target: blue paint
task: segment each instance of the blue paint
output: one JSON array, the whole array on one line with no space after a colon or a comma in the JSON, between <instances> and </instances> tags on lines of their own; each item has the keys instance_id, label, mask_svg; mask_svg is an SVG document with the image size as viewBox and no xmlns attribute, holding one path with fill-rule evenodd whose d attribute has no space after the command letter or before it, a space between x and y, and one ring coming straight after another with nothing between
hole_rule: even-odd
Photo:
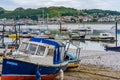
<instances>
[{"instance_id":1,"label":"blue paint","mask_svg":"<svg viewBox=\"0 0 120 80\"><path fill-rule=\"evenodd\" d=\"M77 57L75 54L71 53L67 53L66 55L73 59L76 59Z\"/></svg>"},{"instance_id":2,"label":"blue paint","mask_svg":"<svg viewBox=\"0 0 120 80\"><path fill-rule=\"evenodd\" d=\"M39 71L40 70L37 70L36 75L36 80L41 80L41 75Z\"/></svg>"},{"instance_id":3,"label":"blue paint","mask_svg":"<svg viewBox=\"0 0 120 80\"><path fill-rule=\"evenodd\" d=\"M55 46L57 48L64 46L66 45L60 45L58 42L51 40L40 38L31 38L30 41L38 42L43 43L44 43Z\"/></svg>"},{"instance_id":4,"label":"blue paint","mask_svg":"<svg viewBox=\"0 0 120 80\"><path fill-rule=\"evenodd\" d=\"M18 66L18 64L14 62L7 61L6 64L15 65L13 66Z\"/></svg>"},{"instance_id":5,"label":"blue paint","mask_svg":"<svg viewBox=\"0 0 120 80\"><path fill-rule=\"evenodd\" d=\"M32 64L20 61L11 59L3 59L3 62L2 66L3 64L2 69L2 75L12 74L13 76L13 74L16 75L35 75L36 74L36 70L38 67L38 65L36 64ZM46 75L55 74L59 73L60 68L59 67L55 67L49 66L50 67L46 66L39 65L39 70L41 75ZM12 62L19 64L20 65L15 66L11 65L6 62L9 62L7 61Z\"/></svg>"},{"instance_id":6,"label":"blue paint","mask_svg":"<svg viewBox=\"0 0 120 80\"><path fill-rule=\"evenodd\" d=\"M69 57L68 63L69 62L70 63L79 62L80 60L76 58L78 57L74 54L72 53L68 53L65 55Z\"/></svg>"}]
</instances>

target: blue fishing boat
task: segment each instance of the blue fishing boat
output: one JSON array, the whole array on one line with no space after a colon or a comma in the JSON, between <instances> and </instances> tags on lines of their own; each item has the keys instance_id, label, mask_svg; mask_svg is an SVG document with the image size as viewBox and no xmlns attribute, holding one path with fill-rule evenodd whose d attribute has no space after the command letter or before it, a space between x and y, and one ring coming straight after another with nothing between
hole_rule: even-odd
<instances>
[{"instance_id":1,"label":"blue fishing boat","mask_svg":"<svg viewBox=\"0 0 120 80\"><path fill-rule=\"evenodd\" d=\"M67 68L68 61L65 60L65 52L66 54L65 47L66 47L62 42L51 40L40 38L32 38L29 40L22 41L18 49L11 54L13 55L5 55L7 56L3 58L2 69L1 80L53 80L59 73L61 69L64 70Z\"/></svg>"}]
</instances>

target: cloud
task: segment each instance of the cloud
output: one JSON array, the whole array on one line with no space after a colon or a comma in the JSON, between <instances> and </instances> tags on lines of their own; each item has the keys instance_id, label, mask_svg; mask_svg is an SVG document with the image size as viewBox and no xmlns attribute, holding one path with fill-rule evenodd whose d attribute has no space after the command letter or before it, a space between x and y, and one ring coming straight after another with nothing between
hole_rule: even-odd
<instances>
[{"instance_id":1,"label":"cloud","mask_svg":"<svg viewBox=\"0 0 120 80\"><path fill-rule=\"evenodd\" d=\"M34 5L34 7L38 6L36 7L43 6L48 6L46 7L51 6L55 6L59 5L59 6L64 4L65 6L66 2L70 1L68 0L28 0L30 1L26 0L10 0L14 3L22 6L30 6Z\"/></svg>"},{"instance_id":2,"label":"cloud","mask_svg":"<svg viewBox=\"0 0 120 80\"><path fill-rule=\"evenodd\" d=\"M78 9L102 9L109 10L107 9L114 10L119 10L120 12L119 6L120 0L115 0L117 1L113 0L8 0L10 2L11 1L11 6L13 7L14 6L16 8L19 6L26 8L37 8L42 7L57 6L61 6L70 7ZM16 6L13 5L14 3L15 5ZM2 0L4 1L6 0Z\"/></svg>"}]
</instances>

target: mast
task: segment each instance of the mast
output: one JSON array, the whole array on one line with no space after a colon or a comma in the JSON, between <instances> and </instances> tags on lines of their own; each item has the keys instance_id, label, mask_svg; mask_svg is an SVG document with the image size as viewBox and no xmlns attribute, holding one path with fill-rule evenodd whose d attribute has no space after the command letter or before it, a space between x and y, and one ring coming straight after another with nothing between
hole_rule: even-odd
<instances>
[{"instance_id":1,"label":"mast","mask_svg":"<svg viewBox=\"0 0 120 80\"><path fill-rule=\"evenodd\" d=\"M42 13L43 23L45 26L45 20L44 13L44 9L42 9Z\"/></svg>"},{"instance_id":2,"label":"mast","mask_svg":"<svg viewBox=\"0 0 120 80\"><path fill-rule=\"evenodd\" d=\"M48 29L48 13L47 16L46 21L47 31Z\"/></svg>"},{"instance_id":3,"label":"mast","mask_svg":"<svg viewBox=\"0 0 120 80\"><path fill-rule=\"evenodd\" d=\"M2 32L2 38L1 36L2 42L2 46L5 46L4 37L5 33L6 21L5 19L4 19Z\"/></svg>"},{"instance_id":4,"label":"mast","mask_svg":"<svg viewBox=\"0 0 120 80\"><path fill-rule=\"evenodd\" d=\"M17 42L18 44L17 39L18 41L18 36L16 26L16 24L14 24L15 31L16 37L16 39L15 44L17 48Z\"/></svg>"},{"instance_id":5,"label":"mast","mask_svg":"<svg viewBox=\"0 0 120 80\"><path fill-rule=\"evenodd\" d=\"M62 30L61 20L61 18L59 22L60 26L60 35Z\"/></svg>"},{"instance_id":6,"label":"mast","mask_svg":"<svg viewBox=\"0 0 120 80\"><path fill-rule=\"evenodd\" d=\"M18 24L19 28L19 45L20 43L20 35L21 37L20 33L21 29L20 28L20 24Z\"/></svg>"},{"instance_id":7,"label":"mast","mask_svg":"<svg viewBox=\"0 0 120 80\"><path fill-rule=\"evenodd\" d=\"M115 33L116 37L116 48L117 46L117 19L116 21L117 16L115 19L115 31L116 35Z\"/></svg>"}]
</instances>

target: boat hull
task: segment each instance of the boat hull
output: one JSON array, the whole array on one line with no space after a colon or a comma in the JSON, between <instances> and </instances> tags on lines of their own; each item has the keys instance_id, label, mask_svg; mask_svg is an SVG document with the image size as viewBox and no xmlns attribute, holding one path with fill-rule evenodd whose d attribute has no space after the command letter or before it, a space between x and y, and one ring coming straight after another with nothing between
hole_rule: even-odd
<instances>
[{"instance_id":1,"label":"boat hull","mask_svg":"<svg viewBox=\"0 0 120 80\"><path fill-rule=\"evenodd\" d=\"M16 76L1 76L1 80L36 80L36 76L34 75L35 76L27 75L29 76L21 75L23 76L19 75L20 76L16 75L18 76L14 75ZM41 80L52 80L59 74L55 74L53 75L41 76Z\"/></svg>"},{"instance_id":2,"label":"boat hull","mask_svg":"<svg viewBox=\"0 0 120 80\"><path fill-rule=\"evenodd\" d=\"M77 56L77 55L71 53L67 53L66 56L67 61L68 59L68 64L67 68L76 68L80 66L80 62L79 64L80 60Z\"/></svg>"},{"instance_id":3,"label":"boat hull","mask_svg":"<svg viewBox=\"0 0 120 80\"><path fill-rule=\"evenodd\" d=\"M39 77L43 80L53 80L58 74L61 68L59 65L58 67L52 66L46 66L34 64L30 63L17 60L13 59L8 59L4 58L3 60L2 69L2 73L1 80L36 80L36 75L37 71L38 71L40 75ZM68 65L65 65L61 67L65 67Z\"/></svg>"},{"instance_id":4,"label":"boat hull","mask_svg":"<svg viewBox=\"0 0 120 80\"><path fill-rule=\"evenodd\" d=\"M20 38L31 38L33 36L26 36L22 35L24 36L20 36Z\"/></svg>"},{"instance_id":5,"label":"boat hull","mask_svg":"<svg viewBox=\"0 0 120 80\"><path fill-rule=\"evenodd\" d=\"M68 67L66 68L76 68L80 66L80 63L78 62L70 62L72 63L68 63Z\"/></svg>"},{"instance_id":6,"label":"boat hull","mask_svg":"<svg viewBox=\"0 0 120 80\"><path fill-rule=\"evenodd\" d=\"M114 47L109 46L105 46L105 50L108 51L108 50L112 51L116 51L120 52L120 46Z\"/></svg>"}]
</instances>

